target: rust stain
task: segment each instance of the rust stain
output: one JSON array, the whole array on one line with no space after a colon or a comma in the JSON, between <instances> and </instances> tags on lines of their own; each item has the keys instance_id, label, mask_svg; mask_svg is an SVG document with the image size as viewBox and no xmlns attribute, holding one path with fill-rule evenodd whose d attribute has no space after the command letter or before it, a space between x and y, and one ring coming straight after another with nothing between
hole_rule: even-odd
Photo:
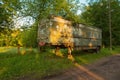
<instances>
[{"instance_id":1,"label":"rust stain","mask_svg":"<svg viewBox=\"0 0 120 80\"><path fill-rule=\"evenodd\" d=\"M54 17L53 22L54 20L54 22L49 30L50 30L50 42L54 45L58 45L62 43L64 43L62 44L66 47L70 47L69 46L73 47L72 37L73 39L72 32L72 27L70 26L70 22L61 18L62 17Z\"/></svg>"}]
</instances>

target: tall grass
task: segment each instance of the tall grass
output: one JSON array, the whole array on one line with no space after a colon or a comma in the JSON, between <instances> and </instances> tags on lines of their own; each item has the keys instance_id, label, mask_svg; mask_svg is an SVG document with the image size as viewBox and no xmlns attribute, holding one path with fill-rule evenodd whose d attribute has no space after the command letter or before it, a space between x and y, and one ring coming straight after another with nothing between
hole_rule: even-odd
<instances>
[{"instance_id":1,"label":"tall grass","mask_svg":"<svg viewBox=\"0 0 120 80\"><path fill-rule=\"evenodd\" d=\"M49 76L49 75L58 73L65 69L66 69L73 66L72 62L65 58L62 58L58 57L51 53L47 52L41 52L39 53L35 48L32 52L28 51L28 49L26 50L26 54L22 55L17 53L17 49L15 48L11 48L10 50L10 48L6 51L0 52L0 80L14 80L22 78L28 78L28 80L34 79L33 80L36 78L40 78L44 76ZM22 48L21 51L26 49Z\"/></svg>"},{"instance_id":2,"label":"tall grass","mask_svg":"<svg viewBox=\"0 0 120 80\"><path fill-rule=\"evenodd\" d=\"M0 47L0 80L21 80L25 78L25 79L30 80L40 79L45 76L48 76L54 74L59 73L65 69L67 69L74 66L72 62L69 60L67 58L67 50L61 50L64 56L66 56L62 58L57 56L54 54L53 54L48 50L45 52L38 52L37 49L32 49L32 51L29 50L31 49L23 48L20 49L21 53L24 52L24 54L18 54L17 49L17 48L12 47L10 48ZM94 53L79 51L74 51L72 52L73 56L76 59L74 60L80 64L89 64L98 60L99 59L112 55L119 54L120 52L120 47L115 47L113 51L111 51L107 48L103 48L99 53Z\"/></svg>"},{"instance_id":3,"label":"tall grass","mask_svg":"<svg viewBox=\"0 0 120 80\"><path fill-rule=\"evenodd\" d=\"M81 51L73 52L73 56L75 57L76 62L78 62L80 64L89 64L94 62L104 57L107 57L113 55L120 54L120 47L116 47L111 51L110 52L109 48L105 48L101 49L102 50L98 53L85 52Z\"/></svg>"}]
</instances>

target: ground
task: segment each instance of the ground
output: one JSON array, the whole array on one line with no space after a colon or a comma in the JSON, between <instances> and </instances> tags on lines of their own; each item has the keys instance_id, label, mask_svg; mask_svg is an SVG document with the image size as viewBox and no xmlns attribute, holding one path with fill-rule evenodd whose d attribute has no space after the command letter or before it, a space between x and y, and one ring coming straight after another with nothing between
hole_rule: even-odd
<instances>
[{"instance_id":1,"label":"ground","mask_svg":"<svg viewBox=\"0 0 120 80\"><path fill-rule=\"evenodd\" d=\"M82 66L76 63L75 62L75 67L68 70L66 70L61 73L54 75L45 77L39 80L120 80L120 62L119 64L120 58L120 54L116 54L118 55L114 55L109 57L103 58L99 60L94 63L87 65L82 65Z\"/></svg>"}]
</instances>

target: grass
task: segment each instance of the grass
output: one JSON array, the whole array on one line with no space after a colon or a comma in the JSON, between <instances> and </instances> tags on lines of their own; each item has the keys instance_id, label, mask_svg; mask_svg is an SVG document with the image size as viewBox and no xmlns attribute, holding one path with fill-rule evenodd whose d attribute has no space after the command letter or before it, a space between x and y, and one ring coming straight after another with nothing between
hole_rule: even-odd
<instances>
[{"instance_id":1,"label":"grass","mask_svg":"<svg viewBox=\"0 0 120 80\"><path fill-rule=\"evenodd\" d=\"M24 78L28 78L27 80L36 80L46 76L50 76L50 75L59 73L64 70L70 68L74 66L72 62L71 61L67 59L67 50L62 50L62 52L66 57L63 58L56 56L49 51L51 50L49 50L45 52L39 52L35 49L34 48L31 52L30 49L22 48L21 49L21 53L23 54L18 54L17 52L17 48L13 47L8 48L4 47L0 47L0 80L19 80L19 79L23 80ZM74 60L80 64L88 64L94 62L99 59L105 57L112 55L114 55L120 53L120 47L116 47L113 51L109 51L109 49L108 48L104 48L98 53L93 53L80 51L76 51L72 52L73 56L76 59Z\"/></svg>"},{"instance_id":2,"label":"grass","mask_svg":"<svg viewBox=\"0 0 120 80\"><path fill-rule=\"evenodd\" d=\"M80 64L89 64L95 62L100 59L104 57L106 57L117 54L120 54L120 47L117 47L115 48L111 51L107 48L100 49L102 50L98 53L85 52L81 51L77 51L73 52L74 54L73 55L77 63L78 62Z\"/></svg>"},{"instance_id":3,"label":"grass","mask_svg":"<svg viewBox=\"0 0 120 80\"><path fill-rule=\"evenodd\" d=\"M10 48L6 49L6 48L0 48L0 50L4 50L5 49L5 51L0 52L0 80L15 80L20 78L24 78L24 77L29 79L30 80L32 78L40 78L46 76L47 76L58 73L64 70L65 69L69 68L73 66L72 62L65 58L62 58L58 57L51 53L45 52L40 52L42 53L37 52L37 50L35 49L31 52L27 50L26 54L24 55L19 54L17 53L17 49L15 48ZM24 48L21 50L25 50Z\"/></svg>"}]
</instances>

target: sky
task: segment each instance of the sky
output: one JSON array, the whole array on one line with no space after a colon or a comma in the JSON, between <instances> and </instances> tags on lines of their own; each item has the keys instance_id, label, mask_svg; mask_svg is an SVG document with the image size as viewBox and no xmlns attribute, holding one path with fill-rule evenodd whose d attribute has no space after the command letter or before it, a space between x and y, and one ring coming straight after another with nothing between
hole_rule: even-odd
<instances>
[{"instance_id":1,"label":"sky","mask_svg":"<svg viewBox=\"0 0 120 80\"><path fill-rule=\"evenodd\" d=\"M14 20L15 26L17 28L19 28L24 25L32 25L34 22L33 18L29 16L25 17L22 18L20 17Z\"/></svg>"},{"instance_id":2,"label":"sky","mask_svg":"<svg viewBox=\"0 0 120 80\"><path fill-rule=\"evenodd\" d=\"M79 0L80 2L80 4L84 4L87 5L87 0ZM81 14L82 11L80 10L78 10L77 15Z\"/></svg>"},{"instance_id":3,"label":"sky","mask_svg":"<svg viewBox=\"0 0 120 80\"><path fill-rule=\"evenodd\" d=\"M80 0L80 3L84 3L87 4L87 1L85 0Z\"/></svg>"}]
</instances>

